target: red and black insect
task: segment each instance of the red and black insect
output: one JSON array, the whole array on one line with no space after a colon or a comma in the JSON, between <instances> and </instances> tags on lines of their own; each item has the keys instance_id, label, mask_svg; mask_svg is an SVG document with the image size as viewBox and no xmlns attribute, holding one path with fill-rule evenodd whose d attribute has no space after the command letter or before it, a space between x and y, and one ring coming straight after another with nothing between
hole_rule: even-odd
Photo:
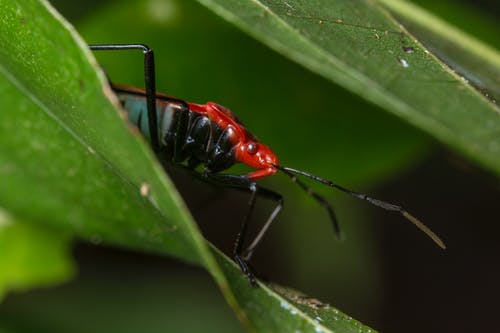
<instances>
[{"instance_id":1,"label":"red and black insect","mask_svg":"<svg viewBox=\"0 0 500 333\"><path fill-rule=\"evenodd\" d=\"M444 249L445 245L430 229L400 206L381 201L345 188L332 182L309 173L280 165L277 157L270 148L262 144L244 126L232 112L223 106L210 102L203 105L191 103L156 92L153 50L142 44L113 44L109 45L90 45L91 50L117 50L138 49L143 51L146 90L110 84L128 113L130 119L150 142L153 150L163 164L181 165L191 170L203 179L212 183L249 192L248 210L236 238L233 253L234 260L248 277L251 283L255 285L255 278L248 266L248 262L268 229L277 216L283 205L283 199L280 194L259 185L256 180L280 172L288 176L315 200L326 208L333 224L335 233L339 237L340 230L332 207L330 203L300 180L296 176L304 176L334 188L386 210L398 212L424 232L438 245ZM244 248L246 232L257 195L274 201L276 206L254 239ZM236 163L244 163L256 170L247 174L237 175L220 173ZM195 171L199 165L203 165L203 172Z\"/></svg>"}]
</instances>

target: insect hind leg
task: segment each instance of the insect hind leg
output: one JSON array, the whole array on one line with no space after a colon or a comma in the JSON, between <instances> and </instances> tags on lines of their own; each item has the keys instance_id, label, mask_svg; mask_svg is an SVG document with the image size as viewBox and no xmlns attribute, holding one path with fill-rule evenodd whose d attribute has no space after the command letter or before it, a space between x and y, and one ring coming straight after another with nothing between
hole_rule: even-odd
<instances>
[{"instance_id":1,"label":"insect hind leg","mask_svg":"<svg viewBox=\"0 0 500 333\"><path fill-rule=\"evenodd\" d=\"M111 50L115 51L120 50L133 50L135 49L142 50L144 57L144 74L146 95L148 116L148 121L151 139L152 148L155 153L159 153L159 144L156 107L156 85L155 74L154 53L152 49L143 44L100 44L98 45L89 45L90 49L95 51L106 50Z\"/></svg>"}]
</instances>

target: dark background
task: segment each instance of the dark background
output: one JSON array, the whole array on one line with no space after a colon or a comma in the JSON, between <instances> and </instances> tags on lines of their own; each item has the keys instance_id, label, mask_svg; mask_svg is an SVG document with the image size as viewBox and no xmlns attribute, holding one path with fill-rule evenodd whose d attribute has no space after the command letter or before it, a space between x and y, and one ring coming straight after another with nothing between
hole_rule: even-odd
<instances>
[{"instance_id":1,"label":"dark background","mask_svg":"<svg viewBox=\"0 0 500 333\"><path fill-rule=\"evenodd\" d=\"M285 194L285 210L256 254L253 263L257 271L265 277L330 303L362 322L382 332L468 332L493 331L497 324L500 272L498 257L500 252L498 207L500 196L498 179L416 130L337 86L319 78L262 46L194 2L184 3L190 16L174 27L164 26L158 36L140 35L152 28L138 17L124 24L120 8L129 4L125 1L94 2L54 1L54 5L69 19L89 42L146 42L158 51L159 88L175 95L198 101L209 99L230 105L273 148L273 136L295 135L301 140L290 139L290 147L276 146L282 158L371 194L375 197L404 204L443 237L449 249L442 252L401 218L341 195L331 196L329 190L314 186L334 202L346 238L339 243L335 240L325 213L294 186L282 177L263 181L268 186ZM73 251L80 271L75 280L55 288L10 295L0 308L0 330L15 332L138 332L235 332L243 330L206 272L179 261L92 244L77 242ZM228 254L247 200L246 196L209 187L179 173L170 173L206 237ZM418 1L424 6L492 45L498 45L500 9L496 1ZM280 111L281 103L303 87L306 82L312 89L304 91L320 105L335 108L338 118L324 125L320 114L310 121L318 127L318 137L307 136L299 121L294 121L294 105L298 110L296 116L300 121L300 101ZM113 55L99 58L111 78L120 82L142 85L140 62L134 55L122 63ZM199 34L205 28L221 39L204 44ZM271 207L262 201L254 217L263 220ZM330 131L340 135L335 143L314 142L329 135ZM352 126L367 128L373 124L373 116L379 128L351 134ZM402 142L393 155L385 153L400 136ZM133 32L119 32L129 24ZM331 154L323 147L331 147ZM190 48L191 41L198 46Z\"/></svg>"}]
</instances>

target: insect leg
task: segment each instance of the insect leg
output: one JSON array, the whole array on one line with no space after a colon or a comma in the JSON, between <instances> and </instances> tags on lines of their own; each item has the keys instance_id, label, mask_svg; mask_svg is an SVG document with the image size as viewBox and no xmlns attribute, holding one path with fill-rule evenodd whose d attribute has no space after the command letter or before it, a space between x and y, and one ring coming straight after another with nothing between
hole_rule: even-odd
<instances>
[{"instance_id":1,"label":"insect leg","mask_svg":"<svg viewBox=\"0 0 500 333\"><path fill-rule=\"evenodd\" d=\"M243 258L247 261L249 261L255 250L261 242L265 234L274 220L275 220L278 214L281 210L283 206L283 200L282 196L278 193L268 189L259 186L258 194L266 198L273 200L276 204L275 208L269 216L267 220L264 224L259 231L257 235L243 253Z\"/></svg>"},{"instance_id":2,"label":"insect leg","mask_svg":"<svg viewBox=\"0 0 500 333\"><path fill-rule=\"evenodd\" d=\"M334 212L333 207L326 199L293 175L290 175L292 181L296 183L309 195L320 204L325 207L330 217L334 230L337 239L341 238L340 226L339 225L336 216Z\"/></svg>"},{"instance_id":3,"label":"insect leg","mask_svg":"<svg viewBox=\"0 0 500 333\"><path fill-rule=\"evenodd\" d=\"M143 44L103 44L101 45L89 45L90 50L126 50L137 49L142 50L144 57L144 73L146 93L148 117L149 128L151 139L151 144L152 148L155 153L159 153L159 144L156 107L156 88L155 73L154 54L152 49Z\"/></svg>"},{"instance_id":4,"label":"insect leg","mask_svg":"<svg viewBox=\"0 0 500 333\"><path fill-rule=\"evenodd\" d=\"M231 187L240 190L250 192L250 197L247 212L243 220L239 231L237 235L233 249L233 256L235 261L240 267L243 273L247 275L252 285L255 285L256 281L254 276L248 265L248 261L251 257L255 249L260 243L267 230L276 217L283 205L283 199L281 195L272 191L261 187L254 181L244 176L226 174L206 173L203 175L211 182L221 186ZM248 248L243 250L244 242L251 214L253 211L257 194L270 199L276 202L276 206L266 222Z\"/></svg>"}]
</instances>

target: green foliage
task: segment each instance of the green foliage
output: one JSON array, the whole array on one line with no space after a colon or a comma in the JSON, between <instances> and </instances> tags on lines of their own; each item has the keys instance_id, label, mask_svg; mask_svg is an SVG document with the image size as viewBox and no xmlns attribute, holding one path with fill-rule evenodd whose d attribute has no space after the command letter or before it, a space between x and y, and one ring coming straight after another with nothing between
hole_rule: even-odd
<instances>
[{"instance_id":1,"label":"green foliage","mask_svg":"<svg viewBox=\"0 0 500 333\"><path fill-rule=\"evenodd\" d=\"M71 275L71 264L67 257L69 236L176 257L208 269L239 318L250 331L355 332L371 330L329 306L278 286L252 288L233 262L217 250L207 246L180 197L142 138L127 124L94 59L81 38L46 2L3 0L0 16L0 85L1 99L0 128L0 205L16 223L0 227L0 269L10 273L0 277L0 291L58 282ZM173 1L118 2L79 22L78 27L88 43L144 42L154 47L157 56L159 89L190 100L215 99L231 107L262 140L272 146L287 164L352 183L371 181L412 164L428 150L428 138L344 91L335 90L329 82L291 64L244 37L190 3ZM431 54L376 1L288 1L284 2L199 0L201 2L279 52L387 110L498 172L500 168L498 107ZM457 48L449 55L466 70L462 74L476 73L478 59L489 65L479 76L487 84L487 90L497 91L497 54L458 34L456 42L469 57L455 58ZM100 53L99 58L113 81L142 85L141 71L130 70L135 63L140 68L137 53L130 58ZM425 30L412 13L383 0L401 19L412 23L416 33L442 39L453 29L440 29L435 18ZM18 248L21 242L30 242L24 253ZM32 267L33 259L45 265Z\"/></svg>"},{"instance_id":2,"label":"green foliage","mask_svg":"<svg viewBox=\"0 0 500 333\"><path fill-rule=\"evenodd\" d=\"M143 139L133 134L112 103L116 100L103 85L104 81L89 59L89 52L73 31L51 13L47 4L34 1L18 2L6 3L2 18L5 34L0 38L2 71L0 85L6 109L20 111L2 114L1 124L2 142L0 153L4 181L0 191L1 204L17 217L98 242L102 242L176 256L203 265L212 273L227 299L249 328L263 330L270 326L278 327L284 318L292 318L296 315L277 303L280 297L270 291L255 291L231 261L216 251L216 256L224 263L225 277L214 262L193 222L157 163L152 158ZM316 324L304 317L297 321L289 319L291 327L298 325L306 331L314 332ZM250 321L244 318L260 318L260 314L271 309L282 316L268 316L266 320ZM48 269L53 271L58 268L51 264ZM16 251L12 244L6 251ZM289 304L283 299L280 304Z\"/></svg>"},{"instance_id":3,"label":"green foliage","mask_svg":"<svg viewBox=\"0 0 500 333\"><path fill-rule=\"evenodd\" d=\"M314 168L314 172L345 182L357 182L379 180L381 176L391 174L421 157L428 147L428 139L416 131L343 90L335 89L330 83L291 63L282 57L270 51L194 3L189 1L153 1L139 3L125 0L106 6L78 23L78 30L89 43L127 43L131 41L140 41L154 48L157 66L158 90L195 102L216 101L232 109L257 136L277 153L282 163L306 169ZM112 52L96 52L95 55L113 81L138 86L144 86L140 56L133 52L117 54Z\"/></svg>"},{"instance_id":4,"label":"green foliage","mask_svg":"<svg viewBox=\"0 0 500 333\"><path fill-rule=\"evenodd\" d=\"M422 129L448 145L456 148L498 173L500 172L500 124L499 109L494 100L499 87L500 55L494 50L469 37L404 1L397 0L369 1L314 1L300 0L276 2L272 1L198 0L227 19L279 52L323 76L338 83ZM442 63L400 23L411 22L410 28L414 29L440 51L438 55L449 64ZM399 15L395 19L383 6Z\"/></svg>"},{"instance_id":5,"label":"green foliage","mask_svg":"<svg viewBox=\"0 0 500 333\"><path fill-rule=\"evenodd\" d=\"M147 147L139 136L133 135L116 108L116 101L107 88L103 77L91 63L89 51L68 25L52 13L49 5L36 1L11 2L5 4L2 13L2 28L0 59L1 65L0 88L2 92L2 110L13 110L0 114L0 159L2 183L0 190L0 204L14 216L23 220L47 224L66 233L70 231L89 240L106 242L180 256L188 261L204 264L209 256L203 254L204 243L175 191L153 159ZM140 187L148 187L148 194L141 193Z\"/></svg>"},{"instance_id":6,"label":"green foliage","mask_svg":"<svg viewBox=\"0 0 500 333\"><path fill-rule=\"evenodd\" d=\"M24 290L34 286L53 285L72 277L74 269L72 260L69 255L70 238L66 235L62 235L39 226L13 220L0 210L0 299L7 290Z\"/></svg>"}]
</instances>

